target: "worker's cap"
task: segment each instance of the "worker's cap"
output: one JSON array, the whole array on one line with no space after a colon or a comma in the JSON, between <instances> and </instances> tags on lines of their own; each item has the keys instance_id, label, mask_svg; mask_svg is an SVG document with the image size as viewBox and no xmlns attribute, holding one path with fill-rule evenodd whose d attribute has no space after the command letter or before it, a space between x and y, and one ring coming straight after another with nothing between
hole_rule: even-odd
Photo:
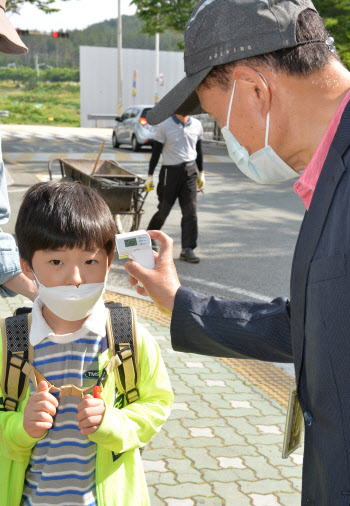
<instances>
[{"instance_id":1,"label":"worker's cap","mask_svg":"<svg viewBox=\"0 0 350 506\"><path fill-rule=\"evenodd\" d=\"M5 13L6 11L6 0L0 0L0 52L8 54L19 55L24 54L28 52L28 48L24 44L20 38L17 32L12 25Z\"/></svg>"},{"instance_id":2,"label":"worker's cap","mask_svg":"<svg viewBox=\"0 0 350 506\"><path fill-rule=\"evenodd\" d=\"M201 112L199 100L195 90L209 73L214 66L220 65L298 45L296 38L296 24L299 14L306 9L316 10L311 0L201 0L196 6L186 26L184 60L186 76L148 113L147 120L149 124L157 124L165 120L174 113L184 115L197 114Z\"/></svg>"}]
</instances>

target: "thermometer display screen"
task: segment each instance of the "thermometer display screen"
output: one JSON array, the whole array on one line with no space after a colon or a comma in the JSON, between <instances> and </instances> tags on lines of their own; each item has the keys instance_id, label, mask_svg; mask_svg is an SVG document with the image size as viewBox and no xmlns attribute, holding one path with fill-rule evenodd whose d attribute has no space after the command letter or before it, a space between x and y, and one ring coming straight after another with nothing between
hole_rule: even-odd
<instances>
[{"instance_id":1,"label":"thermometer display screen","mask_svg":"<svg viewBox=\"0 0 350 506\"><path fill-rule=\"evenodd\" d=\"M132 238L124 240L124 243L126 248L134 246L137 246L137 239L135 238Z\"/></svg>"}]
</instances>

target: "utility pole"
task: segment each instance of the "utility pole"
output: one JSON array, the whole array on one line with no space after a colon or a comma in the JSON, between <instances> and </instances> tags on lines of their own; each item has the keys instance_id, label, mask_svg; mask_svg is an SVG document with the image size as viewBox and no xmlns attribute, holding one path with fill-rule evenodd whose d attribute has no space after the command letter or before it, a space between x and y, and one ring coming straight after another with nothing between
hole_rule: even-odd
<instances>
[{"instance_id":1,"label":"utility pole","mask_svg":"<svg viewBox=\"0 0 350 506\"><path fill-rule=\"evenodd\" d=\"M159 33L155 33L155 56L156 60L155 65L155 88L154 103L157 103L159 98Z\"/></svg>"},{"instance_id":2,"label":"utility pole","mask_svg":"<svg viewBox=\"0 0 350 506\"><path fill-rule=\"evenodd\" d=\"M118 52L118 82L117 95L118 111L118 115L121 116L123 107L122 104L122 28L121 5L121 0L118 0L118 19L117 30Z\"/></svg>"},{"instance_id":3,"label":"utility pole","mask_svg":"<svg viewBox=\"0 0 350 506\"><path fill-rule=\"evenodd\" d=\"M37 74L37 83L39 86L40 82L39 68L38 59L38 55L36 52L35 57L35 66Z\"/></svg>"}]
</instances>

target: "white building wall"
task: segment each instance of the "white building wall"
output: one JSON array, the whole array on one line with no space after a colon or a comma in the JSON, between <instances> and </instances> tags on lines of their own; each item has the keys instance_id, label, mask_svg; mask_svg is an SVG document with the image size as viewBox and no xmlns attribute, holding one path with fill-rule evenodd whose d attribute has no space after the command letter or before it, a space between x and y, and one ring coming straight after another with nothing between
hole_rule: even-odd
<instances>
[{"instance_id":1,"label":"white building wall","mask_svg":"<svg viewBox=\"0 0 350 506\"><path fill-rule=\"evenodd\" d=\"M95 120L88 120L88 114L117 114L118 52L116 48L90 47L80 46L81 123L81 127L95 127ZM122 49L123 84L122 95L123 110L134 104L153 104L155 91L155 50ZM159 58L159 72L164 75L164 86L159 86L159 99L163 97L167 92L185 76L183 60L183 53L177 52L160 51ZM98 126L114 126L114 120L98 120ZM136 91L136 96L132 96L133 80L133 71L137 70Z\"/></svg>"}]
</instances>

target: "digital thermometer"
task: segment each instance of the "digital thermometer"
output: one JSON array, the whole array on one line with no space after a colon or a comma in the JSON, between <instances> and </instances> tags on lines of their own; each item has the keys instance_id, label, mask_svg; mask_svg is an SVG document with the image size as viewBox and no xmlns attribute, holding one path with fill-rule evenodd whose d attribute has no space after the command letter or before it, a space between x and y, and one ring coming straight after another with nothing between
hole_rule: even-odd
<instances>
[{"instance_id":1,"label":"digital thermometer","mask_svg":"<svg viewBox=\"0 0 350 506\"><path fill-rule=\"evenodd\" d=\"M150 237L145 230L137 230L139 231L130 232L116 235L116 246L119 258L119 259L126 258L130 258L138 263L145 268L152 269L155 265L153 252Z\"/></svg>"}]
</instances>

